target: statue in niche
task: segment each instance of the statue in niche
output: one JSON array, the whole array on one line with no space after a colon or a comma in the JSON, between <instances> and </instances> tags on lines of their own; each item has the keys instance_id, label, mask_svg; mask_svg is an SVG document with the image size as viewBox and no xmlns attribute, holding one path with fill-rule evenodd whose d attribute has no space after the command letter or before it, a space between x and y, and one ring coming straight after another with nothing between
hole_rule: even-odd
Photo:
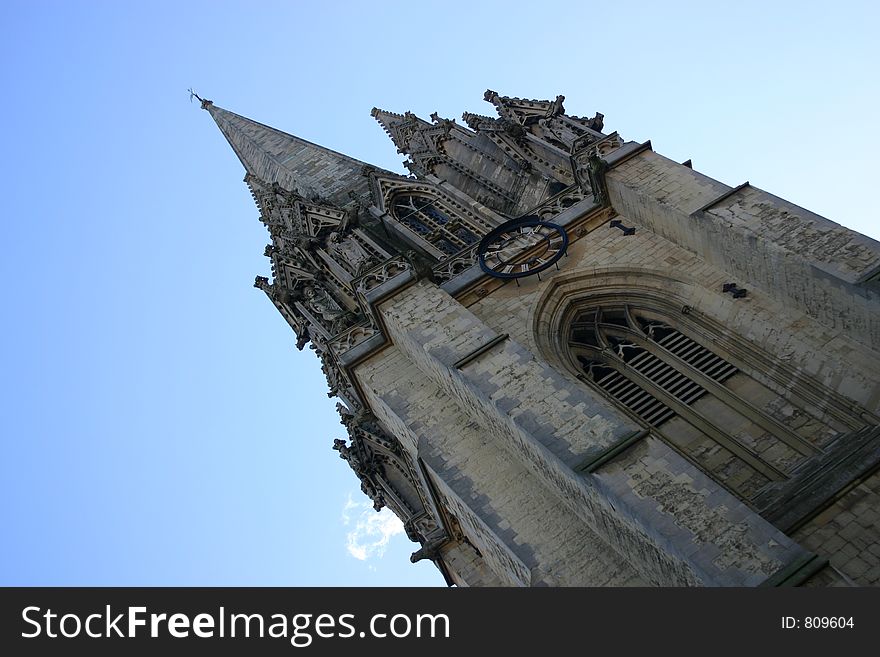
<instances>
[{"instance_id":1,"label":"statue in niche","mask_svg":"<svg viewBox=\"0 0 880 657\"><path fill-rule=\"evenodd\" d=\"M346 238L342 236L340 232L331 232L328 238L327 250L332 257L351 273L356 275L361 270L372 264L373 259L369 252L353 237Z\"/></svg>"},{"instance_id":2,"label":"statue in niche","mask_svg":"<svg viewBox=\"0 0 880 657\"><path fill-rule=\"evenodd\" d=\"M572 143L576 141L578 134L569 126L564 124L557 119L552 118L542 119L539 122L543 139L549 143L566 152L569 152Z\"/></svg>"},{"instance_id":3,"label":"statue in niche","mask_svg":"<svg viewBox=\"0 0 880 657\"><path fill-rule=\"evenodd\" d=\"M313 282L309 282L302 290L302 296L304 304L321 319L325 320L331 325L337 320L345 314L345 312L323 287Z\"/></svg>"}]
</instances>

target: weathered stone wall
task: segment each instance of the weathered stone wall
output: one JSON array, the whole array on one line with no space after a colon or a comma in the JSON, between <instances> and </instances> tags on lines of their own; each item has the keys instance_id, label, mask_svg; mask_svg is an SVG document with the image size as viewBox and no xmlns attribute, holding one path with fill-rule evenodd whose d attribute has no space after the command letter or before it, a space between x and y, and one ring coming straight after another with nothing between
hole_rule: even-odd
<instances>
[{"instance_id":1,"label":"weathered stone wall","mask_svg":"<svg viewBox=\"0 0 880 657\"><path fill-rule=\"evenodd\" d=\"M451 577L457 586L476 587L493 587L503 586L504 582L488 568L485 561L474 547L465 543L456 541L445 545L441 550L441 557L448 570Z\"/></svg>"},{"instance_id":2,"label":"weathered stone wall","mask_svg":"<svg viewBox=\"0 0 880 657\"><path fill-rule=\"evenodd\" d=\"M634 291L651 294L688 309L683 321L700 317L722 326L729 335L744 339L768 356L756 381L739 377L730 381L730 388L753 399L821 447L845 427L830 398L849 415L873 425L880 405L880 359L876 350L861 343L875 344L871 326L880 315L880 308L870 288L858 282L877 268L876 244L762 192L747 187L710 209L739 230L780 242L777 246L753 245L738 252L742 259L721 251L739 249L732 237L713 233L688 214L730 188L648 152L609 172L613 203L631 212L618 218L637 232L628 236L606 224L575 241L557 270L503 286L468 307L495 331L507 333L564 373L570 371L561 356L559 315L567 304L593 296L605 298ZM877 583L878 505L876 475L855 488L792 536L806 548L831 559L833 566L859 584ZM736 300L721 291L727 281L748 289L747 297ZM724 339L711 347L727 358L743 357ZM789 378L789 400L775 396L783 370ZM687 431L674 426L675 420L666 426L677 439L687 440ZM725 467L715 450L706 466ZM798 398L798 386L814 391L817 397ZM761 251L768 248L785 262L770 261ZM737 224L729 213L742 213L745 218ZM797 254L798 239L810 244ZM838 250L843 251L839 264L833 257ZM839 582L832 574L827 582Z\"/></svg>"},{"instance_id":3,"label":"weathered stone wall","mask_svg":"<svg viewBox=\"0 0 880 657\"><path fill-rule=\"evenodd\" d=\"M876 472L864 481L854 486L832 505L794 533L793 537L807 549L829 557L832 565L858 585L863 586L880 585L880 472Z\"/></svg>"},{"instance_id":4,"label":"weathered stone wall","mask_svg":"<svg viewBox=\"0 0 880 657\"><path fill-rule=\"evenodd\" d=\"M724 271L737 283L759 288L783 306L799 310L828 326L876 349L880 348L880 294L875 286L863 283L880 271L880 243L847 229L752 186L735 190L650 151L646 151L610 170L606 178L611 204L618 212L688 250ZM700 210L728 192L732 193L705 210Z\"/></svg>"},{"instance_id":5,"label":"weathered stone wall","mask_svg":"<svg viewBox=\"0 0 880 657\"><path fill-rule=\"evenodd\" d=\"M641 582L632 568L601 541L567 507L563 505L499 444L497 439L468 417L457 404L395 348L391 348L358 369L358 377L370 398L374 411L386 426L407 427L409 446L418 441L416 452L427 468L448 510L456 519L496 576L507 585L623 585Z\"/></svg>"},{"instance_id":6,"label":"weathered stone wall","mask_svg":"<svg viewBox=\"0 0 880 657\"><path fill-rule=\"evenodd\" d=\"M636 234L627 236L606 224L574 242L567 257L560 261L560 269L542 273L542 280L532 277L522 280L519 286L511 282L481 299L469 309L497 332L507 333L530 350L541 353L554 363L559 328L554 316L565 302L612 290L652 292L689 307L694 316L704 316L724 326L730 333L743 337L775 359L765 364L769 374L779 361L815 381L871 411L880 411L880 354L860 344L841 327L834 329L808 316L798 308L786 307L772 296L744 279L735 281L749 290L746 298L736 299L722 292L722 287L732 276L627 217L620 217L625 225L636 227ZM724 356L724 344L712 346Z\"/></svg>"},{"instance_id":7,"label":"weathered stone wall","mask_svg":"<svg viewBox=\"0 0 880 657\"><path fill-rule=\"evenodd\" d=\"M583 388L511 339L501 340L493 330L435 285L423 282L405 289L379 307L386 332L405 360L392 365L393 350L388 349L357 368L357 375L374 411L389 429L419 434L421 442L412 435L405 441L418 446L418 453L435 474L459 515L474 514L479 521L459 518L475 532L472 538L494 570L513 584L524 579L516 560L529 567L532 583L620 583L573 572L587 565L569 555L562 561L553 556L561 538L552 527L554 514L570 514L564 522L602 538L607 553L620 555L647 582L670 585L756 585L804 552L660 441L648 439L591 474L580 474L575 470L637 429L605 401L593 397ZM497 497L484 497L499 479L506 496L519 489L523 496L507 508ZM515 548L500 536L511 517L517 519L516 535L532 537ZM477 443L467 444L473 431L492 449L474 450ZM469 360L470 353L492 341L492 348ZM504 462L517 468L510 479L504 479ZM509 549L518 558L504 564L503 555ZM587 549L594 564L603 551ZM587 532L577 540L589 547Z\"/></svg>"}]
</instances>

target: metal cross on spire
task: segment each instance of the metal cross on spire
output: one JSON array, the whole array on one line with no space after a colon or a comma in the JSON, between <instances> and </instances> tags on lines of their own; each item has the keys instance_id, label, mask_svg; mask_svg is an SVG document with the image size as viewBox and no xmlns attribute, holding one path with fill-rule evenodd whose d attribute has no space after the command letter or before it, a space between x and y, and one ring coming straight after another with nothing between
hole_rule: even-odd
<instances>
[{"instance_id":1,"label":"metal cross on spire","mask_svg":"<svg viewBox=\"0 0 880 657\"><path fill-rule=\"evenodd\" d=\"M207 109L208 106L212 104L212 101L201 98L192 88L189 88L188 91L190 95L190 103L194 97L199 100L201 104L201 109Z\"/></svg>"}]
</instances>

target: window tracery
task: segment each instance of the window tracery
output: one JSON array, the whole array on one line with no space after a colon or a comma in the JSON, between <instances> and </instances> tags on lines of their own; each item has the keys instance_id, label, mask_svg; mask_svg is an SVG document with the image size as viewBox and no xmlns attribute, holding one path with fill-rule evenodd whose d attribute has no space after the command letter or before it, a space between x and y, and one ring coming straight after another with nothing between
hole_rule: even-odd
<instances>
[{"instance_id":1,"label":"window tracery","mask_svg":"<svg viewBox=\"0 0 880 657\"><path fill-rule=\"evenodd\" d=\"M456 214L439 199L420 194L399 194L393 198L392 214L402 224L437 248L445 255L451 255L480 240L481 233L485 231Z\"/></svg>"},{"instance_id":2,"label":"window tracery","mask_svg":"<svg viewBox=\"0 0 880 657\"><path fill-rule=\"evenodd\" d=\"M748 501L769 484L788 480L799 466L821 452L822 446L841 429L815 421L807 424L790 421L804 409L778 413L783 406L792 409L791 403L712 349L678 328L673 320L647 307L615 302L575 308L567 325L566 342L571 362L579 371L579 378L611 400L744 500Z\"/></svg>"}]
</instances>

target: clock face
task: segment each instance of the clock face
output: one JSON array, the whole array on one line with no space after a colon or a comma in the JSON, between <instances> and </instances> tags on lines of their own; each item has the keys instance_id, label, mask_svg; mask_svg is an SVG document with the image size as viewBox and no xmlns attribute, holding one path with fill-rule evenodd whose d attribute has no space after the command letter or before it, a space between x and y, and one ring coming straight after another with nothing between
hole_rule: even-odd
<instances>
[{"instance_id":1,"label":"clock face","mask_svg":"<svg viewBox=\"0 0 880 657\"><path fill-rule=\"evenodd\" d=\"M537 216L528 216L506 222L493 230L481 240L478 250L479 265L483 271L498 278L519 278L538 273L555 264L565 253L568 243L568 235L561 226L540 220Z\"/></svg>"}]
</instances>

